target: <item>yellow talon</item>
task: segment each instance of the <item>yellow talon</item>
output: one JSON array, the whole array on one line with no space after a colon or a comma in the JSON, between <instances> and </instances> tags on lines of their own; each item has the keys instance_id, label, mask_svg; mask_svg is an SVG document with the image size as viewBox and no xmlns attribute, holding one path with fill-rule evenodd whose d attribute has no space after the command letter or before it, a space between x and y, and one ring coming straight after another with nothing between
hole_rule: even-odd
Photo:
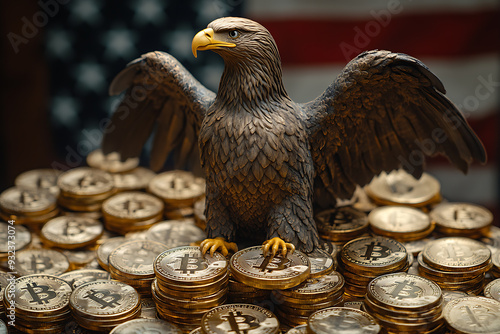
<instances>
[{"instance_id":1,"label":"yellow talon","mask_svg":"<svg viewBox=\"0 0 500 334\"><path fill-rule=\"evenodd\" d=\"M263 254L265 257L271 248L271 252L272 256L275 256L279 249L281 248L281 253L283 257L286 257L288 250L291 255L295 251L295 247L292 243L287 243L280 238L279 237L275 237L271 239L264 242L262 246Z\"/></svg>"},{"instance_id":2,"label":"yellow talon","mask_svg":"<svg viewBox=\"0 0 500 334\"><path fill-rule=\"evenodd\" d=\"M229 250L233 250L232 251L237 253L238 249L237 245L233 242L227 242L221 237L217 237L213 239L206 239L201 242L200 247L203 256L209 249L210 251L210 255L213 256L214 252L218 250L218 248L223 256L227 256Z\"/></svg>"}]
</instances>

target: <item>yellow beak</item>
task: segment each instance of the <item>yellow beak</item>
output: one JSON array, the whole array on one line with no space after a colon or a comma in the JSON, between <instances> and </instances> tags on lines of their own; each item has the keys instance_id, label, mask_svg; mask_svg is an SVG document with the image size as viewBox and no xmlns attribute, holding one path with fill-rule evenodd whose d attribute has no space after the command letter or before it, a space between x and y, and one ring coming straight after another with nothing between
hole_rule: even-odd
<instances>
[{"instance_id":1,"label":"yellow beak","mask_svg":"<svg viewBox=\"0 0 500 334\"><path fill-rule=\"evenodd\" d=\"M192 42L192 51L194 56L197 57L197 50L201 50L201 51L213 49L218 49L222 47L235 47L237 44L220 41L214 39L214 32L212 28L206 28L195 35Z\"/></svg>"}]
</instances>

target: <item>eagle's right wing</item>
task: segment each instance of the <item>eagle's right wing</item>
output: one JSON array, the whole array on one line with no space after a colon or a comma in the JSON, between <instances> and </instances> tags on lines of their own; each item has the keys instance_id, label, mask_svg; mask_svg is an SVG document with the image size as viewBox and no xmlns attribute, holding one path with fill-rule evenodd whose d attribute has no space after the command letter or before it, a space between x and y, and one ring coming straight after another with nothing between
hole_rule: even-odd
<instances>
[{"instance_id":1,"label":"eagle's right wing","mask_svg":"<svg viewBox=\"0 0 500 334\"><path fill-rule=\"evenodd\" d=\"M163 52L156 51L148 53L133 61L115 77L109 88L110 95L117 95L126 90L125 96L115 111L105 131L102 147L103 153L107 154L114 151L120 153L122 159L139 156L143 146L157 124L151 153L150 164L153 170L160 170L170 152L174 152L176 168L199 166L198 133L202 122L208 109L215 99L215 93L207 89L200 83L172 56Z\"/></svg>"}]
</instances>

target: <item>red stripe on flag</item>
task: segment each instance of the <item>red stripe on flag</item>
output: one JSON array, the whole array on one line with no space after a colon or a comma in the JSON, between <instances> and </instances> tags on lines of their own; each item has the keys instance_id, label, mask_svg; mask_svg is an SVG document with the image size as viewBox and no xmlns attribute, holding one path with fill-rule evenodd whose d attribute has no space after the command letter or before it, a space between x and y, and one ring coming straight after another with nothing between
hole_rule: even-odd
<instances>
[{"instance_id":1,"label":"red stripe on flag","mask_svg":"<svg viewBox=\"0 0 500 334\"><path fill-rule=\"evenodd\" d=\"M406 53L417 58L432 57L451 57L475 55L485 53L498 52L499 48L498 44L500 28L499 21L499 11L490 11L466 13L436 13L414 14L394 14L389 17L374 17L370 20L317 20L296 18L296 19L273 20L254 18L269 30L277 42L284 65L315 65L337 63L344 64L361 52L366 50L377 49L384 49L396 52Z\"/></svg>"}]
</instances>

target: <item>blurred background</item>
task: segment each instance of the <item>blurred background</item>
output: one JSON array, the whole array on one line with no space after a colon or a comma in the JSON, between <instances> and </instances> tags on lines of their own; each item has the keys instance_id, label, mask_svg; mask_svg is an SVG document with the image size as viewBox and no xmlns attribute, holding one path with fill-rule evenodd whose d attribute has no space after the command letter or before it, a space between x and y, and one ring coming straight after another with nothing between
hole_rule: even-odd
<instances>
[{"instance_id":1,"label":"blurred background","mask_svg":"<svg viewBox=\"0 0 500 334\"><path fill-rule=\"evenodd\" d=\"M15 177L23 171L38 168L68 169L85 164L85 156L100 145L103 128L118 100L107 95L107 88L112 79L128 62L149 51L162 50L173 54L206 86L215 91L223 68L222 59L210 52L202 52L196 60L191 53L191 38L213 19L224 16L244 16L258 21L271 31L279 47L283 63L285 85L294 101L307 102L322 93L348 61L364 50L381 49L406 53L423 61L443 82L449 98L458 105L486 147L489 160L485 166L474 165L467 176L462 175L443 160L437 159L430 162L427 170L441 181L444 198L454 201L466 201L484 205L496 212L499 206L499 167L498 163L500 79L500 4L493 0L370 0L346 1L331 0L106 0L15 0L0 3L1 31L0 151L0 191L12 185ZM147 149L141 158L143 165L147 165Z\"/></svg>"}]
</instances>

